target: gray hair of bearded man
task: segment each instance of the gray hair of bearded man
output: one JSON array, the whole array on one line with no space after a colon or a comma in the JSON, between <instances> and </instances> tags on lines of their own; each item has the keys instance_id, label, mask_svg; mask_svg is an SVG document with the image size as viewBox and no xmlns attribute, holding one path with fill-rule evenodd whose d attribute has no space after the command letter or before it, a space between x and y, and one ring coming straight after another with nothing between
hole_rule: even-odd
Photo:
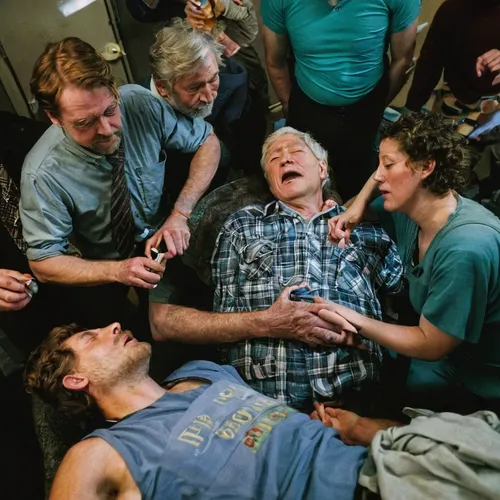
<instances>
[{"instance_id":1,"label":"gray hair of bearded man","mask_svg":"<svg viewBox=\"0 0 500 500\"><path fill-rule=\"evenodd\" d=\"M261 165L265 173L265 162L269 149L275 140L284 135L293 135L299 138L311 151L318 161L324 161L328 167L328 154L326 150L308 133L301 132L291 127L286 126L279 129L268 137L265 141L262 148Z\"/></svg>"},{"instance_id":2,"label":"gray hair of bearded man","mask_svg":"<svg viewBox=\"0 0 500 500\"><path fill-rule=\"evenodd\" d=\"M222 58L224 47L207 34L192 29L185 20L176 17L170 25L157 32L155 41L150 50L150 61L154 80L163 80L167 91L171 92L177 80L182 77L189 76L208 64L208 57L211 52L214 56L219 67L223 65Z\"/></svg>"}]
</instances>

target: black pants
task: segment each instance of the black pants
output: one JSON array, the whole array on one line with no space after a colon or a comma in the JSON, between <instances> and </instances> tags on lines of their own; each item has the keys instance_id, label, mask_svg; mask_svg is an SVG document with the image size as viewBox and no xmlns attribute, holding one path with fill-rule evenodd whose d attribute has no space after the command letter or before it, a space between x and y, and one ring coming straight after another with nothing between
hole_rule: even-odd
<instances>
[{"instance_id":1,"label":"black pants","mask_svg":"<svg viewBox=\"0 0 500 500\"><path fill-rule=\"evenodd\" d=\"M356 195L378 165L378 154L375 147L376 138L386 104L388 92L388 79L385 75L373 90L359 101L349 106L338 107L322 105L311 99L302 91L295 81L293 85L289 105L288 125L305 132L310 132L319 143L329 152L329 165L333 172L334 185L344 202Z\"/></svg>"}]
</instances>

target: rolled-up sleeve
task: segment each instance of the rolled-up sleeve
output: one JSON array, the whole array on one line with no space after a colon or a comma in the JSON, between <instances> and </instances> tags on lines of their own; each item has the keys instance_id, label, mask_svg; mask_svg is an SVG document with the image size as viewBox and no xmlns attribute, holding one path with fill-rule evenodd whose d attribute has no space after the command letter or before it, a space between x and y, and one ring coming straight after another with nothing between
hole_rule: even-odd
<instances>
[{"instance_id":1,"label":"rolled-up sleeve","mask_svg":"<svg viewBox=\"0 0 500 500\"><path fill-rule=\"evenodd\" d=\"M194 119L173 111L167 103L161 103L167 107L165 115L165 129L170 130L165 142L165 148L179 150L188 153L194 153L202 145L213 130L211 125L203 119L199 118ZM172 128L172 122L175 122L174 126Z\"/></svg>"},{"instance_id":2,"label":"rolled-up sleeve","mask_svg":"<svg viewBox=\"0 0 500 500\"><path fill-rule=\"evenodd\" d=\"M43 176L35 176L31 174L22 175L21 186L20 215L23 228L23 235L28 245L27 256L30 261L41 261L51 257L68 254L69 246L68 239L73 229L72 219L61 197L57 195Z\"/></svg>"}]
</instances>

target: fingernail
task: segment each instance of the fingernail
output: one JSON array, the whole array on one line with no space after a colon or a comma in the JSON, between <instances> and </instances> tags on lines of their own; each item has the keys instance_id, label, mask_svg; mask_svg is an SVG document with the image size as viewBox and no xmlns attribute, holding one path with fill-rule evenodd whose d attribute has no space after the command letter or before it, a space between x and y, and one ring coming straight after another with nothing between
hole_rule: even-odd
<instances>
[{"instance_id":1,"label":"fingernail","mask_svg":"<svg viewBox=\"0 0 500 500\"><path fill-rule=\"evenodd\" d=\"M158 285L156 283L153 287L153 289L157 288Z\"/></svg>"}]
</instances>

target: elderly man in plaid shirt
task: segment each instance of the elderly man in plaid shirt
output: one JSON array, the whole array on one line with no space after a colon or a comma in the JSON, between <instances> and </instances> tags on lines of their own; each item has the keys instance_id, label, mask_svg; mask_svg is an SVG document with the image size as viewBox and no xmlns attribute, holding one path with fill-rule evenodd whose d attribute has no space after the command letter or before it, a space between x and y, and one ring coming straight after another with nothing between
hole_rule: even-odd
<instances>
[{"instance_id":1,"label":"elderly man in plaid shirt","mask_svg":"<svg viewBox=\"0 0 500 500\"><path fill-rule=\"evenodd\" d=\"M221 230L213 257L213 279L215 286L214 310L221 312L242 312L262 310L270 308L286 286L292 290L307 285L316 296L348 306L369 317L381 319L382 313L378 293L382 287L394 292L401 284L402 264L394 244L381 228L372 224L362 224L354 230L351 244L341 249L328 242L328 220L343 211L342 207L332 203L325 205L322 196L322 186L328 177L327 152L307 134L286 127L277 131L267 139L263 149L262 166L271 191L277 199L266 206L256 205L247 207L231 215ZM371 341L354 336L356 346L311 345L293 338L268 336L223 345L224 360L235 367L248 384L258 391L300 409L307 409L313 400L339 401L378 381L382 358L381 347Z\"/></svg>"},{"instance_id":2,"label":"elderly man in plaid shirt","mask_svg":"<svg viewBox=\"0 0 500 500\"><path fill-rule=\"evenodd\" d=\"M263 149L262 166L275 201L267 205L255 204L234 212L222 226L212 259L212 280L215 287L214 312L208 312L177 305L168 282L168 272L150 297L150 316L153 337L157 340L171 340L195 344L219 343L223 356L222 361L233 365L249 385L261 392L302 410L311 410L313 400L348 404L359 399L360 390L371 386L379 380L382 352L379 346L354 334L355 328L339 315L334 325L317 316L322 304L290 301L290 292L307 285L316 296L346 305L370 317L381 319L382 313L378 293L383 288L393 292L399 288L402 275L402 265L393 243L382 229L371 224L360 224L353 232L350 245L341 248L328 242L328 220L345 210L330 200L323 200L322 186L328 177L327 152L308 135L289 128L282 128L268 138ZM233 205L242 206L240 200L234 200Z\"/></svg>"}]
</instances>

